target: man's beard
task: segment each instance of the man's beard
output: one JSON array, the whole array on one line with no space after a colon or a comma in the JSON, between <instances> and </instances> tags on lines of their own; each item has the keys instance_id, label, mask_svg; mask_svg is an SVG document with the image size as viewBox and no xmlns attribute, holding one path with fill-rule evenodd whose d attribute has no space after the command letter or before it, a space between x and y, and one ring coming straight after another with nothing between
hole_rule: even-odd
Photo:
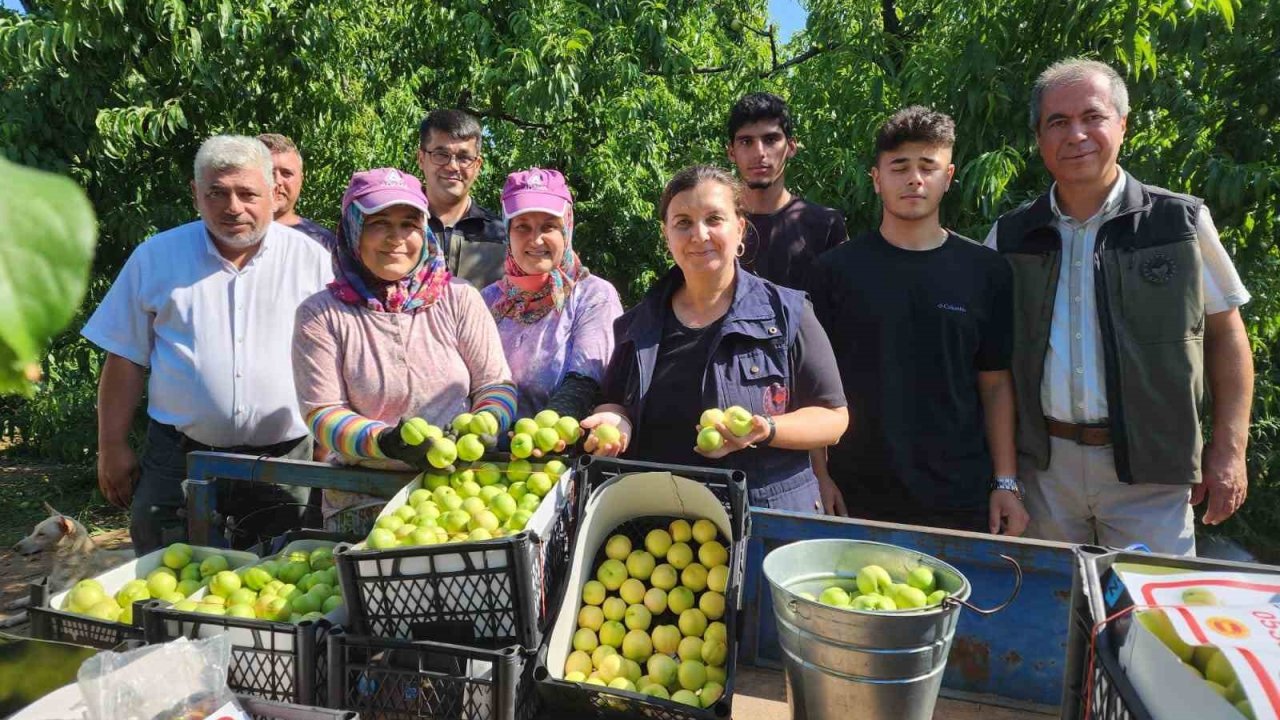
<instances>
[{"instance_id":1,"label":"man's beard","mask_svg":"<svg viewBox=\"0 0 1280 720\"><path fill-rule=\"evenodd\" d=\"M246 250L260 243L264 238L267 232L267 228L265 227L260 230L254 230L235 236L227 236L214 232L210 229L210 234L218 241L236 250Z\"/></svg>"},{"instance_id":2,"label":"man's beard","mask_svg":"<svg viewBox=\"0 0 1280 720\"><path fill-rule=\"evenodd\" d=\"M749 189L756 190L761 190L766 189L777 183L781 179L781 175L767 180L752 180L747 182L746 184Z\"/></svg>"}]
</instances>

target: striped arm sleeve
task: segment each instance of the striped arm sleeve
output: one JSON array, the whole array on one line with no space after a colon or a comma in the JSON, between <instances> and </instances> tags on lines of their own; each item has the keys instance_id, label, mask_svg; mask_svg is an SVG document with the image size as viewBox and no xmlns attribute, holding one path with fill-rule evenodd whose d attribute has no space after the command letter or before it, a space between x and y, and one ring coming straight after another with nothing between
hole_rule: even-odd
<instances>
[{"instance_id":1,"label":"striped arm sleeve","mask_svg":"<svg viewBox=\"0 0 1280 720\"><path fill-rule=\"evenodd\" d=\"M386 459L377 444L377 438L381 430L390 426L384 423L369 419L341 406L327 406L313 410L307 417L307 422L316 440L323 447L347 457L365 459Z\"/></svg>"},{"instance_id":2,"label":"striped arm sleeve","mask_svg":"<svg viewBox=\"0 0 1280 720\"><path fill-rule=\"evenodd\" d=\"M513 383L494 383L482 387L474 393L471 413L477 413L483 410L492 413L498 420L500 426L499 434L504 434L514 422L517 407L516 390Z\"/></svg>"}]
</instances>

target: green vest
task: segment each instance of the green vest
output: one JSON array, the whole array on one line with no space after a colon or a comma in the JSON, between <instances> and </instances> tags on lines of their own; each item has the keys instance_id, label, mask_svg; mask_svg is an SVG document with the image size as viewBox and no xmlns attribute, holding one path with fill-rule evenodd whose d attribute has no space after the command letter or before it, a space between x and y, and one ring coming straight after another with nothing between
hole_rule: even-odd
<instances>
[{"instance_id":1,"label":"green vest","mask_svg":"<svg viewBox=\"0 0 1280 720\"><path fill-rule=\"evenodd\" d=\"M1099 228L1094 255L1094 280L1105 369L1105 384L1116 469L1123 482L1181 485L1199 483L1202 442L1200 423L1204 386L1203 334L1205 318L1200 250L1195 225L1202 200L1142 184L1129 175L1116 214ZM997 248L1012 265L1014 277L1014 331L1013 372L1017 396L1017 444L1019 453L1043 470L1049 466L1050 444L1040 397L1062 252L1063 248L1048 193L1000 218L997 227Z\"/></svg>"}]
</instances>

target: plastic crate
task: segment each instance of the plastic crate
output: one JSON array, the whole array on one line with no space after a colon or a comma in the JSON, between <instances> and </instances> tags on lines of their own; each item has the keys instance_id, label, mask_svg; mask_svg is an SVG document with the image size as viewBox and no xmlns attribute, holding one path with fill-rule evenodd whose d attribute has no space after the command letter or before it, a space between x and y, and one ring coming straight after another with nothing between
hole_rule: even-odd
<instances>
[{"instance_id":1,"label":"plastic crate","mask_svg":"<svg viewBox=\"0 0 1280 720\"><path fill-rule=\"evenodd\" d=\"M1197 571L1232 571L1276 574L1276 567L1257 564L1112 550L1095 546L1081 545L1075 549L1076 560L1073 576L1072 600L1062 717L1086 720L1152 720L1152 715L1125 674L1119 660L1119 639L1108 629L1103 629L1091 643L1093 627L1107 617L1102 580L1116 562L1148 563ZM1089 698L1091 665L1092 669L1092 698Z\"/></svg>"},{"instance_id":2,"label":"plastic crate","mask_svg":"<svg viewBox=\"0 0 1280 720\"><path fill-rule=\"evenodd\" d=\"M323 644L333 626L326 620L294 624L180 611L166 604L154 602L145 607L142 614L145 641L149 643L161 643L181 637L196 639L226 633L232 638L232 655L226 683L233 691L274 701L307 705L325 705L323 678L327 678Z\"/></svg>"},{"instance_id":3,"label":"plastic crate","mask_svg":"<svg viewBox=\"0 0 1280 720\"><path fill-rule=\"evenodd\" d=\"M147 603L136 603L133 623L128 625L89 617L59 609L70 588L54 593L49 592L46 578L30 585L30 602L28 611L32 636L41 639L73 643L103 649L111 649L122 643L145 638L139 609ZM95 576L109 595L114 595L127 581L146 577L148 573L162 566L163 548ZM232 569L254 562L258 558L250 553L225 549L192 546L194 560L201 560L215 554L226 556Z\"/></svg>"},{"instance_id":4,"label":"plastic crate","mask_svg":"<svg viewBox=\"0 0 1280 720\"><path fill-rule=\"evenodd\" d=\"M1074 564L1068 636L1067 660L1063 685L1062 718L1069 720L1152 720L1149 713L1121 668L1116 647L1110 633L1102 631L1092 643L1091 636L1097 618L1101 619L1101 604L1094 611L1089 593L1100 593L1100 586L1095 590L1090 588L1084 555L1089 554L1088 549L1083 546L1077 550Z\"/></svg>"},{"instance_id":5,"label":"plastic crate","mask_svg":"<svg viewBox=\"0 0 1280 720\"><path fill-rule=\"evenodd\" d=\"M366 717L390 720L428 718L448 718L452 720L531 720L539 710L532 674L533 662L528 652L517 646L496 650L471 648L437 642L374 638L334 632L328 639L328 662L331 668L328 692L331 705L360 712Z\"/></svg>"},{"instance_id":6,"label":"plastic crate","mask_svg":"<svg viewBox=\"0 0 1280 720\"><path fill-rule=\"evenodd\" d=\"M335 555L353 632L376 637L437 641L493 649L516 645L532 648L538 646L560 600L577 526L580 502L577 472L570 466L541 504L525 530L515 535L477 542L460 542L382 550L340 545ZM420 482L415 480L387 504L384 513L394 510ZM486 456L486 462L503 462L500 458Z\"/></svg>"},{"instance_id":7,"label":"plastic crate","mask_svg":"<svg viewBox=\"0 0 1280 720\"><path fill-rule=\"evenodd\" d=\"M45 578L30 584L28 614L31 636L39 639L70 643L101 649L109 649L129 641L142 639L141 615L136 605L132 624L128 625L94 618L57 609L50 604L50 594Z\"/></svg>"},{"instance_id":8,"label":"plastic crate","mask_svg":"<svg viewBox=\"0 0 1280 720\"><path fill-rule=\"evenodd\" d=\"M733 538L729 544L731 570L726 588L726 611L722 620L734 645L725 665L726 678L723 695L712 708L697 708L635 692L600 690L598 686L568 682L553 678L548 668L551 634L539 649L535 678L549 716L569 718L651 718L659 720L696 720L730 717L736 669L736 654L741 636L740 609L747 540L750 526L745 476L742 472L601 458L585 457L579 460L579 471L589 498L606 483L622 475L652 472L668 473L695 481L707 488L727 513ZM609 534L627 534L638 547L649 530L667 525L681 514L637 516L616 526ZM654 618L651 626L674 623L675 616L668 612ZM594 552L589 567L595 568L605 557L602 543ZM566 600L561 611L566 613L571 604ZM591 504L589 499L584 504L584 510Z\"/></svg>"},{"instance_id":9,"label":"plastic crate","mask_svg":"<svg viewBox=\"0 0 1280 720\"><path fill-rule=\"evenodd\" d=\"M237 700L243 709L255 720L359 720L359 714L354 712L270 701L248 696L237 696Z\"/></svg>"}]
</instances>

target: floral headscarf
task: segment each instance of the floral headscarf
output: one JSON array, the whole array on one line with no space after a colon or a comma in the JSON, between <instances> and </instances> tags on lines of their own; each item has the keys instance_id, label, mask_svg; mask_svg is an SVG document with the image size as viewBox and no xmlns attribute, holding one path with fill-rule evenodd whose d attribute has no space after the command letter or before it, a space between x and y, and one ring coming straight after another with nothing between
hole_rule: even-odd
<instances>
[{"instance_id":1,"label":"floral headscarf","mask_svg":"<svg viewBox=\"0 0 1280 720\"><path fill-rule=\"evenodd\" d=\"M424 222L424 240L417 264L403 277L395 282L378 279L359 259L359 244L364 222L368 215L395 204L403 204L425 210L426 199L416 178L403 175L394 169L384 168L355 174L343 199L343 216L339 225L333 254L334 280L327 286L337 299L350 305L362 305L373 311L392 313L415 313L429 307L436 301L451 277L442 251L433 232Z\"/></svg>"}]
</instances>

